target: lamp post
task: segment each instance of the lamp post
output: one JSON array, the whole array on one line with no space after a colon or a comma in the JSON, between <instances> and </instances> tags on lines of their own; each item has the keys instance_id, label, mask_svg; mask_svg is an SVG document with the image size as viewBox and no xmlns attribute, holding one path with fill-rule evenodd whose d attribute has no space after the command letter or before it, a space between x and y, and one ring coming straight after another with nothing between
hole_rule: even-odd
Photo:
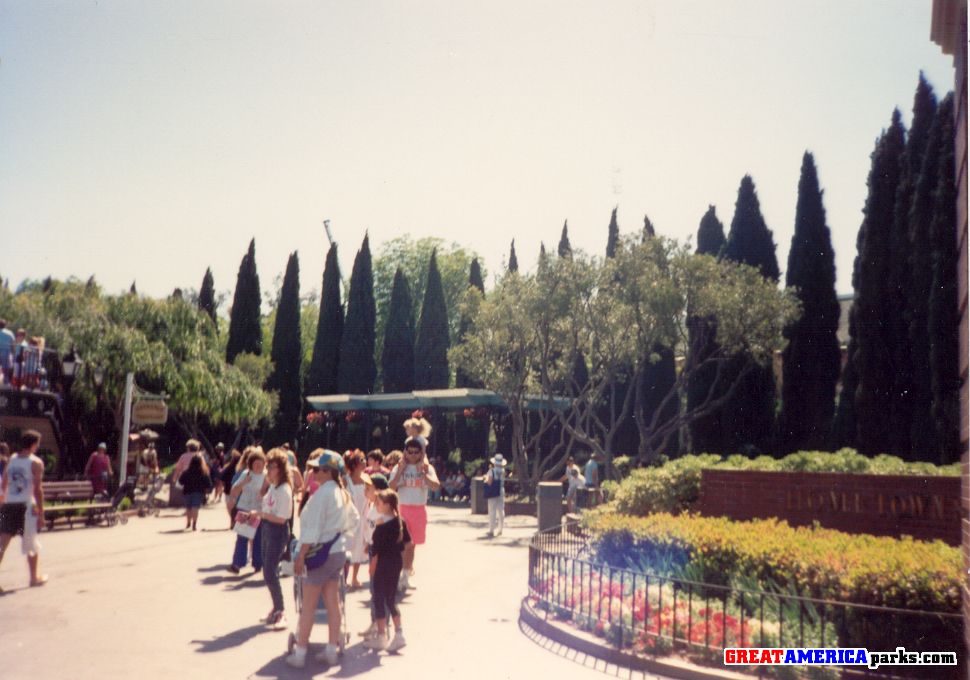
<instances>
[{"instance_id":1,"label":"lamp post","mask_svg":"<svg viewBox=\"0 0 970 680\"><path fill-rule=\"evenodd\" d=\"M71 351L62 358L62 370L64 377L72 383L83 363L83 361L72 344Z\"/></svg>"}]
</instances>

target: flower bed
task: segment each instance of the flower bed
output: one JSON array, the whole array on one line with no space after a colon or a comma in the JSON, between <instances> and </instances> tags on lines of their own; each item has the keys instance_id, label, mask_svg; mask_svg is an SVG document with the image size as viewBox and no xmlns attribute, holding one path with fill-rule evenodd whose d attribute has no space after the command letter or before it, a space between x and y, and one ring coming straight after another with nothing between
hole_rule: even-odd
<instances>
[{"instance_id":1,"label":"flower bed","mask_svg":"<svg viewBox=\"0 0 970 680\"><path fill-rule=\"evenodd\" d=\"M689 515L654 514L648 517L630 517L602 511L588 513L585 524L593 534L598 558L615 567L633 566L667 572L690 568L691 577L706 583L728 585L740 578L814 597L870 605L959 613L962 570L960 550L937 541L929 542L851 534L813 527L794 528L777 520L735 521Z\"/></svg>"},{"instance_id":2,"label":"flower bed","mask_svg":"<svg viewBox=\"0 0 970 680\"><path fill-rule=\"evenodd\" d=\"M616 648L639 654L658 656L679 652L693 662L719 665L723 647L773 647L782 645L821 646L826 635L830 646L837 638L835 624L820 620L816 612L803 610L801 620L791 607L773 607L759 611L759 600L726 591L716 596L704 595L696 587L669 580L637 578L630 572L614 573L609 577L605 568L583 561L561 561L548 573L533 580L533 600L537 608L546 610L554 618L600 637ZM813 669L818 677L839 677L834 669ZM792 677L793 668L768 669L776 676ZM788 618L786 626L781 625L779 616ZM782 634L783 628L788 631L786 638Z\"/></svg>"}]
</instances>

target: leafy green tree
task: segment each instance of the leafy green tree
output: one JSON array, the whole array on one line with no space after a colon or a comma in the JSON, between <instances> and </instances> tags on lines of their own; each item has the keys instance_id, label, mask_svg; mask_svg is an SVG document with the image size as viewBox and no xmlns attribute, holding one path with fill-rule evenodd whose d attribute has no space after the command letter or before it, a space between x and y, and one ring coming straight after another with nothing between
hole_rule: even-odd
<instances>
[{"instance_id":1,"label":"leafy green tree","mask_svg":"<svg viewBox=\"0 0 970 680\"><path fill-rule=\"evenodd\" d=\"M511 243L509 257L507 265L507 271L510 273L516 273L519 271L519 267L515 249L515 243L514 238Z\"/></svg>"},{"instance_id":2,"label":"leafy green tree","mask_svg":"<svg viewBox=\"0 0 970 680\"><path fill-rule=\"evenodd\" d=\"M928 322L931 341L930 349L931 387L933 396L932 415L937 431L940 463L947 463L960 459L960 419L961 407L959 395L961 380L959 373L960 360L959 317L957 282L958 253L955 239L957 219L956 208L958 197L956 184L953 112L955 100L950 92L939 106L941 151L939 155L938 180L931 234L933 245L933 292L930 298Z\"/></svg>"},{"instance_id":3,"label":"leafy green tree","mask_svg":"<svg viewBox=\"0 0 970 680\"><path fill-rule=\"evenodd\" d=\"M413 306L408 279L399 267L395 274L390 303L390 307L383 345L381 359L383 382L383 391L387 393L410 392L414 389L415 366L415 332L412 312Z\"/></svg>"},{"instance_id":4,"label":"leafy green tree","mask_svg":"<svg viewBox=\"0 0 970 680\"><path fill-rule=\"evenodd\" d=\"M803 157L796 209L795 224L786 273L786 287L793 289L801 304L802 316L784 331L787 342L783 354L782 408L779 417L779 445L783 452L824 449L829 440L835 406L836 387L841 366L841 352L837 334L840 311L835 289L835 266L834 255L813 154L806 152Z\"/></svg>"},{"instance_id":5,"label":"leafy green tree","mask_svg":"<svg viewBox=\"0 0 970 680\"><path fill-rule=\"evenodd\" d=\"M375 349L375 327L376 313L373 286L373 276L371 255L369 245L369 236L365 235L362 245L355 258L351 277L347 312L340 349L340 359L338 371L338 388L340 393L369 394L373 392L376 376Z\"/></svg>"},{"instance_id":6,"label":"leafy green tree","mask_svg":"<svg viewBox=\"0 0 970 680\"><path fill-rule=\"evenodd\" d=\"M294 252L289 256L276 315L271 350L273 370L267 381L267 387L279 393L279 401L272 433L277 441L292 442L299 430L302 407L301 378L301 367L303 356L300 316L301 306L299 287L299 256Z\"/></svg>"},{"instance_id":7,"label":"leafy green tree","mask_svg":"<svg viewBox=\"0 0 970 680\"><path fill-rule=\"evenodd\" d=\"M738 354L729 370L742 377L735 388L735 397L724 405L722 416L726 449L733 452L753 449L765 452L770 450L775 422L775 379L772 362L762 363L744 354ZM755 267L769 281L777 283L780 276L773 237L763 218L752 177L746 175L741 181L734 215L723 252L725 259Z\"/></svg>"},{"instance_id":8,"label":"leafy green tree","mask_svg":"<svg viewBox=\"0 0 970 680\"><path fill-rule=\"evenodd\" d=\"M559 257L568 257L572 255L572 250L568 235L568 222L564 221L560 239L557 250Z\"/></svg>"},{"instance_id":9,"label":"leafy green tree","mask_svg":"<svg viewBox=\"0 0 970 680\"><path fill-rule=\"evenodd\" d=\"M886 283L891 280L891 237L895 201L904 147L904 132L899 111L894 110L890 127L878 141L872 157L872 166L868 182L869 189L859 236L860 247L856 294L854 305L856 340L855 353L852 358L859 381L855 396L858 444L859 450L865 454L894 453L890 412L893 388L893 351L892 336L894 305L889 299Z\"/></svg>"},{"instance_id":10,"label":"leafy green tree","mask_svg":"<svg viewBox=\"0 0 970 680\"><path fill-rule=\"evenodd\" d=\"M237 355L244 352L260 355L262 351L261 307L261 294L255 260L255 240L253 239L240 264L230 317L229 331L226 352L226 360L231 364Z\"/></svg>"},{"instance_id":11,"label":"leafy green tree","mask_svg":"<svg viewBox=\"0 0 970 680\"><path fill-rule=\"evenodd\" d=\"M612 422L603 421L601 403L609 388L617 382L619 371L632 371L630 385L640 384L649 359L643 347L684 345L683 318L689 307L697 316L717 318L719 354L706 360L721 364L740 351L767 363L772 349L780 344L782 327L797 309L790 297L752 268L694 255L672 241L658 237L641 243L641 239L622 239L614 257L598 262L575 252L572 258L556 258L534 274L502 278L486 299L471 295L464 308L474 320L473 330L449 354L454 361L504 398L512 421L512 455L518 477L529 488L563 463L558 456L534 456L534 445L544 434L542 427L526 432L525 395L553 396L558 385L574 383L578 352L589 358L588 382L563 412L543 410L542 424L556 422L581 446L604 455L608 471L612 471L613 444L619 423L633 411L635 387L623 395L623 409ZM708 401L647 433L641 444L641 461L650 461L689 420L720 404ZM676 400L691 371L684 369L658 407L663 411L666 400ZM720 402L733 396L729 390Z\"/></svg>"},{"instance_id":12,"label":"leafy green tree","mask_svg":"<svg viewBox=\"0 0 970 680\"><path fill-rule=\"evenodd\" d=\"M94 414L98 408L98 391L93 378L95 369L102 369L104 378L100 393L102 406L110 412L116 436L121 431L125 374L133 371L137 386L150 392L166 394L171 418L186 435L207 442L207 427L221 424L236 425L270 416L272 405L270 396L240 370L224 361L213 326L207 316L187 301L171 299L159 300L127 294L108 296L77 281L59 282L46 294L36 289L19 292L0 291L0 316L17 319L20 324L45 337L50 348L74 347L85 360L71 387L72 402L82 414ZM97 432L85 431L85 446L93 445ZM84 461L79 456L68 467L78 472Z\"/></svg>"},{"instance_id":13,"label":"leafy green tree","mask_svg":"<svg viewBox=\"0 0 970 680\"><path fill-rule=\"evenodd\" d=\"M306 395L320 396L338 393L338 371L340 355L340 347L344 326L344 310L340 290L340 278L336 244L334 242L328 252L323 275L321 300L311 362L306 381Z\"/></svg>"},{"instance_id":14,"label":"leafy green tree","mask_svg":"<svg viewBox=\"0 0 970 680\"><path fill-rule=\"evenodd\" d=\"M199 293L198 298L198 307L208 315L214 324L218 325L216 310L216 303L214 285L214 281L211 269L207 267Z\"/></svg>"},{"instance_id":15,"label":"leafy green tree","mask_svg":"<svg viewBox=\"0 0 970 680\"><path fill-rule=\"evenodd\" d=\"M449 243L437 238L425 238L416 240L406 235L384 243L374 261L374 293L377 306L377 356L381 355L395 273L398 268L407 276L412 295L412 318L418 319L421 311L419 306L424 299L431 253L435 252L447 313L449 340L457 338L460 322L459 305L467 286L469 268L473 259L477 257L476 253L455 243Z\"/></svg>"},{"instance_id":16,"label":"leafy green tree","mask_svg":"<svg viewBox=\"0 0 970 680\"><path fill-rule=\"evenodd\" d=\"M890 256L889 277L885 293L891 309L889 318L893 371L893 385L889 411L891 430L892 451L906 458L912 458L915 441L911 441L914 387L915 356L910 341L910 327L916 307L925 307L926 298L916 299L912 298L913 276L911 265L912 250L915 246L911 239L910 219L917 183L925 156L931 127L935 118L937 103L932 89L921 73L914 98L912 123L900 162L900 171L895 200L893 220L890 236Z\"/></svg>"},{"instance_id":17,"label":"leafy green tree","mask_svg":"<svg viewBox=\"0 0 970 680\"><path fill-rule=\"evenodd\" d=\"M416 389L443 389L450 386L450 372L448 360L448 351L450 347L448 324L448 312L437 262L436 251L432 251L428 269L428 278L424 290L424 296L417 331L417 337L415 345L415 376L414 383Z\"/></svg>"},{"instance_id":18,"label":"leafy green tree","mask_svg":"<svg viewBox=\"0 0 970 680\"><path fill-rule=\"evenodd\" d=\"M620 236L617 218L617 213L618 207L614 207L608 227L608 238L606 250L606 257L614 257L619 241Z\"/></svg>"}]
</instances>

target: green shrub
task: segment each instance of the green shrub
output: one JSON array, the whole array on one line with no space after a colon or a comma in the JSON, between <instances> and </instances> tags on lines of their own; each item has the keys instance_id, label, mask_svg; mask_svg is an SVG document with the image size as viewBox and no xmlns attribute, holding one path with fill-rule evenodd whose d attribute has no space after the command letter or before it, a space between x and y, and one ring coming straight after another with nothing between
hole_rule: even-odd
<instances>
[{"instance_id":1,"label":"green shrub","mask_svg":"<svg viewBox=\"0 0 970 680\"><path fill-rule=\"evenodd\" d=\"M482 466L486 465L486 460L480 458L468 462L464 464L464 472L467 477L473 477L480 473L478 472Z\"/></svg>"},{"instance_id":2,"label":"green shrub","mask_svg":"<svg viewBox=\"0 0 970 680\"><path fill-rule=\"evenodd\" d=\"M687 455L673 460L661 466L634 470L620 484L604 484L607 499L613 503L617 511L627 514L644 515L654 512L676 513L693 510L700 496L701 469L716 469L792 472L825 472L870 474L937 476L955 476L960 474L959 463L940 467L929 463L910 463L893 456L883 455L869 458L848 447L835 452L805 451L794 453L780 459L764 456L749 458L739 455L724 457L714 454Z\"/></svg>"},{"instance_id":3,"label":"green shrub","mask_svg":"<svg viewBox=\"0 0 970 680\"><path fill-rule=\"evenodd\" d=\"M650 563L652 558L670 565L671 555L692 566L706 583L725 584L745 578L814 597L872 605L959 613L962 563L959 549L937 541L929 542L851 534L815 527L794 528L776 519L743 522L685 514L658 513L647 517L631 517L602 510L588 513L584 521L593 534L598 557L615 566Z\"/></svg>"}]
</instances>

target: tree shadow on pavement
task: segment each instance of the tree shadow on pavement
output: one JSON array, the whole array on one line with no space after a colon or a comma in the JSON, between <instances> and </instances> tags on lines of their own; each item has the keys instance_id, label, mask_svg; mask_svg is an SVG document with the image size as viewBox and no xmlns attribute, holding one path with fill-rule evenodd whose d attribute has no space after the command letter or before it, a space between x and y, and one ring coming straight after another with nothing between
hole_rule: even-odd
<instances>
[{"instance_id":1,"label":"tree shadow on pavement","mask_svg":"<svg viewBox=\"0 0 970 680\"><path fill-rule=\"evenodd\" d=\"M264 624L261 623L240 629L210 640L192 640L191 644L199 645L199 649L194 650L198 653L210 653L219 652L236 647L241 646L258 635L269 632L274 632L267 628Z\"/></svg>"}]
</instances>

